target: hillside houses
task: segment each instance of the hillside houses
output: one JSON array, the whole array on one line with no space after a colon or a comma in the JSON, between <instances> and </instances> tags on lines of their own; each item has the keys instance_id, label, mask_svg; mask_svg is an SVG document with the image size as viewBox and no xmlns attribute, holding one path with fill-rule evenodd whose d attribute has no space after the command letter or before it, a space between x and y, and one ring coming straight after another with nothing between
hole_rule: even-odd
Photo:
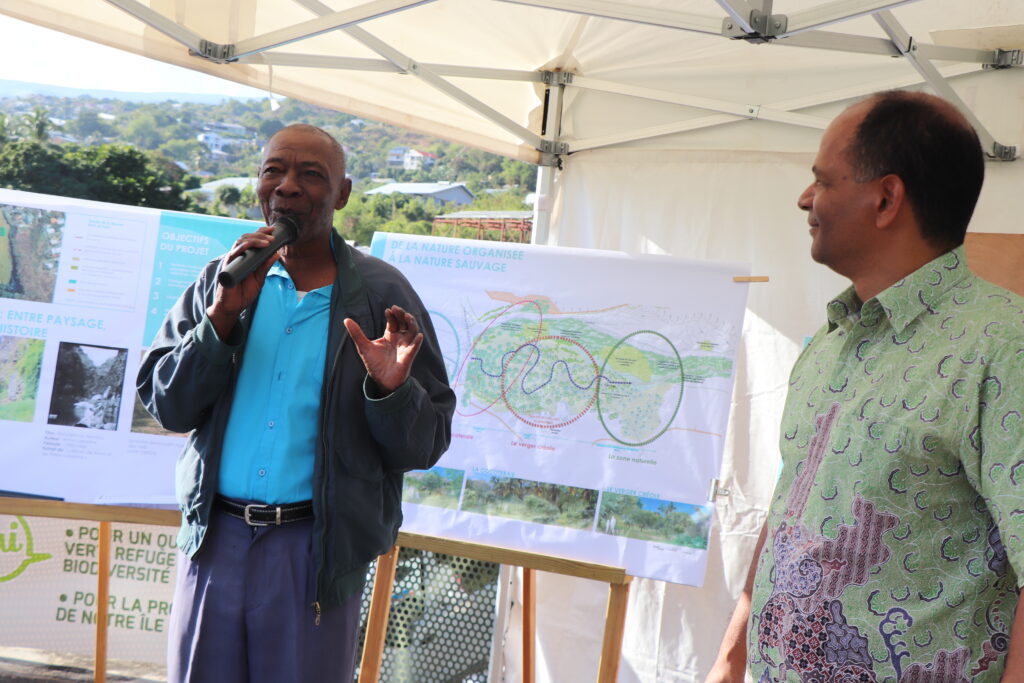
<instances>
[{"instance_id":1,"label":"hillside houses","mask_svg":"<svg viewBox=\"0 0 1024 683\"><path fill-rule=\"evenodd\" d=\"M389 150L387 157L387 166L390 168L401 168L408 171L429 170L436 164L438 157L432 153L420 151L409 147L399 146Z\"/></svg>"},{"instance_id":2,"label":"hillside houses","mask_svg":"<svg viewBox=\"0 0 1024 683\"><path fill-rule=\"evenodd\" d=\"M203 124L201 133L196 136L196 140L202 144L215 156L228 156L244 145L257 143L256 132L242 125L228 122L215 121Z\"/></svg>"}]
</instances>

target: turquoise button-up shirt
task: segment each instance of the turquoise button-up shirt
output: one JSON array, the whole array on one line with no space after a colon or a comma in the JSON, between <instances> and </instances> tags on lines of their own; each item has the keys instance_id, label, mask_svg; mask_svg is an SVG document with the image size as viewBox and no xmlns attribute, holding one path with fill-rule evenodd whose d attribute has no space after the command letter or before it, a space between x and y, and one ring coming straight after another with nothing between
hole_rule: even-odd
<instances>
[{"instance_id":1,"label":"turquoise button-up shirt","mask_svg":"<svg viewBox=\"0 0 1024 683\"><path fill-rule=\"evenodd\" d=\"M328 332L331 285L314 290L299 299L292 279L280 263L275 263L267 275L246 344L222 451L218 490L222 496L263 503L289 503L311 499L321 390L323 379Z\"/></svg>"}]
</instances>

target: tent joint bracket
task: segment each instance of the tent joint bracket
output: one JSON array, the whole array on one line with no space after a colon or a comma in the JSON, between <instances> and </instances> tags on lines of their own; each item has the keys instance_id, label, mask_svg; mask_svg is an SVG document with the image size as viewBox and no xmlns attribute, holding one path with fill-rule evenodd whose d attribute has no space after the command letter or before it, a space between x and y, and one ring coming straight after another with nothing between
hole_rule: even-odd
<instances>
[{"instance_id":1,"label":"tent joint bracket","mask_svg":"<svg viewBox=\"0 0 1024 683\"><path fill-rule=\"evenodd\" d=\"M558 71L541 71L540 73L543 84L559 86L572 85L574 74L570 72Z\"/></svg>"},{"instance_id":2,"label":"tent joint bracket","mask_svg":"<svg viewBox=\"0 0 1024 683\"><path fill-rule=\"evenodd\" d=\"M999 161L1014 161L1017 157L1017 147L1010 145L1004 145L998 142L994 142L992 148L991 154L993 159Z\"/></svg>"},{"instance_id":3,"label":"tent joint bracket","mask_svg":"<svg viewBox=\"0 0 1024 683\"><path fill-rule=\"evenodd\" d=\"M983 65L983 69L991 69L996 70L1024 66L1024 50L1017 49L1007 50L997 49L995 52L995 59L992 63Z\"/></svg>"},{"instance_id":4,"label":"tent joint bracket","mask_svg":"<svg viewBox=\"0 0 1024 683\"><path fill-rule=\"evenodd\" d=\"M750 43L759 44L770 42L777 36L786 33L788 26L788 16L784 14L771 14L755 9L750 12L749 23L754 30L750 33L743 31L738 23L728 16L723 19L721 33L726 37L738 40L744 40Z\"/></svg>"},{"instance_id":5,"label":"tent joint bracket","mask_svg":"<svg viewBox=\"0 0 1024 683\"><path fill-rule=\"evenodd\" d=\"M219 64L227 64L235 61L235 44L221 44L212 42L202 38L199 43L199 50L189 50L190 55L200 57Z\"/></svg>"},{"instance_id":6,"label":"tent joint bracket","mask_svg":"<svg viewBox=\"0 0 1024 683\"><path fill-rule=\"evenodd\" d=\"M538 149L543 155L545 154L558 156L569 153L569 147L568 143L551 140L541 139Z\"/></svg>"}]
</instances>

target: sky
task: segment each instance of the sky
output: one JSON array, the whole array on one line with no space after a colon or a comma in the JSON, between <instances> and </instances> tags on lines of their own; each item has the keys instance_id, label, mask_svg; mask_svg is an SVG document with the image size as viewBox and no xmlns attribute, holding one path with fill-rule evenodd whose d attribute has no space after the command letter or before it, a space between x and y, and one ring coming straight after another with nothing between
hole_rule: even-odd
<instances>
[{"instance_id":1,"label":"sky","mask_svg":"<svg viewBox=\"0 0 1024 683\"><path fill-rule=\"evenodd\" d=\"M0 80L12 80L94 90L110 90L134 92L164 92L218 94L233 97L266 96L261 91L185 68L160 62L8 17L0 14ZM65 55L74 55L73 59L59 58Z\"/></svg>"}]
</instances>

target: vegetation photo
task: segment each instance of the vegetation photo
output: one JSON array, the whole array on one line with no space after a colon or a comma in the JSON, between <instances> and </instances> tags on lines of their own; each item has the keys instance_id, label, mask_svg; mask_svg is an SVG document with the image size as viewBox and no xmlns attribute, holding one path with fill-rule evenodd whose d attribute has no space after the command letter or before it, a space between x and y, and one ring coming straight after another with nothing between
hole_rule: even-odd
<instances>
[{"instance_id":1,"label":"vegetation photo","mask_svg":"<svg viewBox=\"0 0 1024 683\"><path fill-rule=\"evenodd\" d=\"M33 419L39 383L44 345L44 341L40 339L21 338L5 336L0 336L0 420L31 422Z\"/></svg>"},{"instance_id":2,"label":"vegetation photo","mask_svg":"<svg viewBox=\"0 0 1024 683\"><path fill-rule=\"evenodd\" d=\"M426 471L413 471L406 473L404 477L403 502L452 509L457 509L462 488L465 472L461 470L436 466Z\"/></svg>"},{"instance_id":3,"label":"vegetation photo","mask_svg":"<svg viewBox=\"0 0 1024 683\"><path fill-rule=\"evenodd\" d=\"M598 494L596 490L519 479L507 476L484 474L474 475L467 481L462 510L537 523L580 529L590 529L593 524Z\"/></svg>"},{"instance_id":4,"label":"vegetation photo","mask_svg":"<svg viewBox=\"0 0 1024 683\"><path fill-rule=\"evenodd\" d=\"M602 533L647 541L661 542L699 549L706 549L711 521L711 509L707 507L624 494L605 492L602 498L597 530Z\"/></svg>"}]
</instances>

